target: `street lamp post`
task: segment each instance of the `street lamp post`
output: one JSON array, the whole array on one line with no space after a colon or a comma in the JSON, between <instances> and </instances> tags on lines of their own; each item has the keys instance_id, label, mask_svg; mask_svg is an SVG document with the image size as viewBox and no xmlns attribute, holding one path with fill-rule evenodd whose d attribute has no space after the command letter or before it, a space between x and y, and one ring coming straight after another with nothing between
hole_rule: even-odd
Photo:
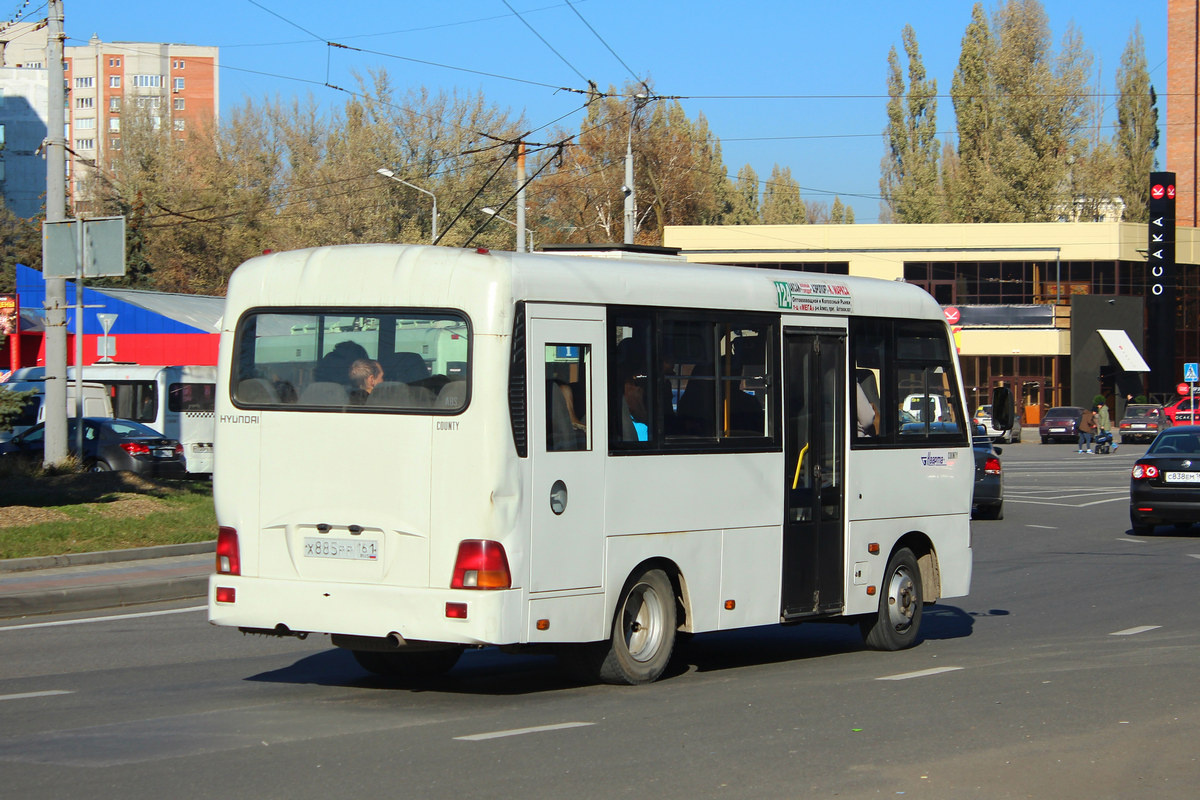
<instances>
[{"instance_id":1,"label":"street lamp post","mask_svg":"<svg viewBox=\"0 0 1200 800\"><path fill-rule=\"evenodd\" d=\"M425 194L431 197L433 202L432 207L432 229L431 242L436 244L437 240L438 215L437 212L437 201L436 197L432 192L412 184L396 176L393 171L385 168L379 168L376 172L381 175Z\"/></svg>"},{"instance_id":2,"label":"street lamp post","mask_svg":"<svg viewBox=\"0 0 1200 800\"><path fill-rule=\"evenodd\" d=\"M632 134L637 112L650 101L649 95L642 93L634 94L634 107L630 116L627 139L627 150L625 160L625 182L622 188L625 197L624 212L624 244L633 244L636 221L636 203L634 183L634 170L632 144Z\"/></svg>"},{"instance_id":3,"label":"street lamp post","mask_svg":"<svg viewBox=\"0 0 1200 800\"><path fill-rule=\"evenodd\" d=\"M518 229L518 237L520 230L518 224L512 221L499 215L496 209L491 207L483 207L480 211L510 225ZM532 253L534 250L534 243L533 232L527 230L528 244L528 251Z\"/></svg>"}]
</instances>

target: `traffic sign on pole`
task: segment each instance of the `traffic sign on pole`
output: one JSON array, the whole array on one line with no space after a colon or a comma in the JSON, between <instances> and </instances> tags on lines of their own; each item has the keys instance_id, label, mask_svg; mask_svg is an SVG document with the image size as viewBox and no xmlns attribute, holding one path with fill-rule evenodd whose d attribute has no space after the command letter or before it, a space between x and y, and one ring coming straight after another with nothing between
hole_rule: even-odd
<instances>
[{"instance_id":1,"label":"traffic sign on pole","mask_svg":"<svg viewBox=\"0 0 1200 800\"><path fill-rule=\"evenodd\" d=\"M1188 383L1193 383L1200 382L1200 363L1196 362L1186 362L1184 365L1184 381Z\"/></svg>"}]
</instances>

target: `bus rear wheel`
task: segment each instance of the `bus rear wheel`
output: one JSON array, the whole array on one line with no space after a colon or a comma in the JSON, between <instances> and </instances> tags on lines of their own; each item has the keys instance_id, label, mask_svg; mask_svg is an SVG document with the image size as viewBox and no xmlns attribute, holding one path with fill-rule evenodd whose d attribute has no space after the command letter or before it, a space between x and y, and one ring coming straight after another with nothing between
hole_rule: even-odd
<instances>
[{"instance_id":1,"label":"bus rear wheel","mask_svg":"<svg viewBox=\"0 0 1200 800\"><path fill-rule=\"evenodd\" d=\"M454 667L463 651L462 647L451 647L443 649L418 651L409 653L356 650L351 652L360 666L372 673L389 677L432 677L444 674Z\"/></svg>"},{"instance_id":2,"label":"bus rear wheel","mask_svg":"<svg viewBox=\"0 0 1200 800\"><path fill-rule=\"evenodd\" d=\"M560 652L560 658L567 670L577 679L621 685L649 684L660 677L670 661L676 637L677 613L674 588L666 573L660 569L651 569L640 573L628 582L619 602L612 626L610 638L607 642L567 646Z\"/></svg>"},{"instance_id":3,"label":"bus rear wheel","mask_svg":"<svg viewBox=\"0 0 1200 800\"><path fill-rule=\"evenodd\" d=\"M923 598L920 571L914 554L907 548L901 548L889 559L880 593L879 607L877 613L862 621L860 627L865 644L871 649L890 651L905 649L916 643L922 616Z\"/></svg>"}]
</instances>

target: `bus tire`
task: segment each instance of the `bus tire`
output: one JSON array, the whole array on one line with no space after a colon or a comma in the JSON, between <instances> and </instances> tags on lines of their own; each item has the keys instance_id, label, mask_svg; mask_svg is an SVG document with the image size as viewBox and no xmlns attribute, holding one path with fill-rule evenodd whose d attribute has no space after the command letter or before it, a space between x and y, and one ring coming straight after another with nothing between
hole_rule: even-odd
<instances>
[{"instance_id":1,"label":"bus tire","mask_svg":"<svg viewBox=\"0 0 1200 800\"><path fill-rule=\"evenodd\" d=\"M352 654L360 666L374 674L390 677L434 677L449 672L457 662L463 651L462 647L449 647L444 649L418 651L409 653L354 650Z\"/></svg>"},{"instance_id":2,"label":"bus tire","mask_svg":"<svg viewBox=\"0 0 1200 800\"><path fill-rule=\"evenodd\" d=\"M904 649L916 644L922 616L923 596L920 571L914 554L907 548L901 548L895 552L889 560L881 587L878 612L859 623L865 644L871 649L889 651Z\"/></svg>"},{"instance_id":3,"label":"bus tire","mask_svg":"<svg viewBox=\"0 0 1200 800\"><path fill-rule=\"evenodd\" d=\"M563 646L558 652L560 663L571 677L582 682L601 682L620 685L632 685L650 683L660 677L670 660L676 638L677 611L675 593L671 581L662 569L650 569L637 575L627 583L617 607L608 641Z\"/></svg>"},{"instance_id":4,"label":"bus tire","mask_svg":"<svg viewBox=\"0 0 1200 800\"><path fill-rule=\"evenodd\" d=\"M669 662L674 647L677 618L675 592L670 580L662 569L650 569L640 574L626 586L614 617L609 645L599 669L599 679L605 683L630 685L650 683L660 677Z\"/></svg>"}]
</instances>

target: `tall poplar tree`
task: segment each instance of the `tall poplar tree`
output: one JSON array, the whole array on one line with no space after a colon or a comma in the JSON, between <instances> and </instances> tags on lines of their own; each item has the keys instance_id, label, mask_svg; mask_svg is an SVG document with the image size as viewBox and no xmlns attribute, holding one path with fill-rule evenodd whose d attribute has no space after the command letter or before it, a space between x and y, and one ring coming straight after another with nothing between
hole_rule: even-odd
<instances>
[{"instance_id":1,"label":"tall poplar tree","mask_svg":"<svg viewBox=\"0 0 1200 800\"><path fill-rule=\"evenodd\" d=\"M760 187L757 172L747 163L738 171L731 198L731 206L725 218L724 223L738 225L757 224L761 222L759 207L759 195Z\"/></svg>"},{"instance_id":2,"label":"tall poplar tree","mask_svg":"<svg viewBox=\"0 0 1200 800\"><path fill-rule=\"evenodd\" d=\"M1007 0L999 6L989 27L981 5L974 6L951 91L958 118L959 160L952 196L955 222L1003 222L1046 221L1059 218L1074 204L1072 166L1089 156L1087 128L1091 58L1074 28L1067 32L1057 53L1052 52L1047 15L1039 0Z\"/></svg>"},{"instance_id":3,"label":"tall poplar tree","mask_svg":"<svg viewBox=\"0 0 1200 800\"><path fill-rule=\"evenodd\" d=\"M1144 41L1138 25L1134 30L1123 54L1117 76L1118 99L1117 104L1117 128L1115 138L1117 165L1117 190L1125 203L1124 220L1132 222L1144 222L1148 220L1149 174L1157 165L1155 154L1159 141L1157 98L1150 82L1145 53Z\"/></svg>"},{"instance_id":4,"label":"tall poplar tree","mask_svg":"<svg viewBox=\"0 0 1200 800\"><path fill-rule=\"evenodd\" d=\"M806 205L802 198L799 184L792 176L790 168L780 167L777 163L772 169L769 179L764 189L761 213L763 224L807 224Z\"/></svg>"},{"instance_id":5,"label":"tall poplar tree","mask_svg":"<svg viewBox=\"0 0 1200 800\"><path fill-rule=\"evenodd\" d=\"M913 28L906 24L901 35L907 60L907 89L895 47L891 48L888 57L888 126L885 133L887 148L882 164L881 191L892 212L893 221L905 223L930 223L944 221L944 213L938 173L938 158L940 146L936 137L937 81L928 79Z\"/></svg>"}]
</instances>

